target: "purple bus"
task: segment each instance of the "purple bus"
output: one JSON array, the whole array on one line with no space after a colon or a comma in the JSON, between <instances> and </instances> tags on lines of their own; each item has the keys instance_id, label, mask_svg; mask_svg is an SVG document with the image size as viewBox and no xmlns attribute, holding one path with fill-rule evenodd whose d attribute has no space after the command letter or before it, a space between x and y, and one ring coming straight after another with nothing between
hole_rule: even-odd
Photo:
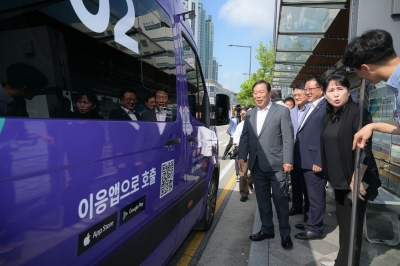
<instances>
[{"instance_id":1,"label":"purple bus","mask_svg":"<svg viewBox=\"0 0 400 266\"><path fill-rule=\"evenodd\" d=\"M217 95L214 104L210 104L191 28L180 0L2 0L0 4L0 144L0 265L164 265L191 230L208 230L213 222L219 178L218 145L216 126L228 124L229 96ZM145 105L150 98L154 98L155 108Z\"/></svg>"}]
</instances>

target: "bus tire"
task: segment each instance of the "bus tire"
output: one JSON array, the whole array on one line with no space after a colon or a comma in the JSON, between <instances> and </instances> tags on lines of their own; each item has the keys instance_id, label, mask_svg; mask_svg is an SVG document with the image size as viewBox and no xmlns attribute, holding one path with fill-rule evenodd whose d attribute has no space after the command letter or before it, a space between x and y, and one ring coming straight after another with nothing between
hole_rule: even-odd
<instances>
[{"instance_id":1,"label":"bus tire","mask_svg":"<svg viewBox=\"0 0 400 266\"><path fill-rule=\"evenodd\" d=\"M210 228L213 222L215 214L217 195L218 186L217 179L216 175L213 175L209 183L207 193L207 197L202 218L198 221L194 228L194 230L204 231L208 231Z\"/></svg>"}]
</instances>

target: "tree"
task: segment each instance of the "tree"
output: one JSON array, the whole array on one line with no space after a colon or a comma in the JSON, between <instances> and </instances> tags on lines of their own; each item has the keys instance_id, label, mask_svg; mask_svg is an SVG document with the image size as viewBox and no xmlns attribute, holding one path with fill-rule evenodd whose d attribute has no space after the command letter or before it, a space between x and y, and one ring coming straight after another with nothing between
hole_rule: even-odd
<instances>
[{"instance_id":1,"label":"tree","mask_svg":"<svg viewBox=\"0 0 400 266\"><path fill-rule=\"evenodd\" d=\"M259 80L264 80L268 82L272 83L274 63L275 59L275 52L274 47L272 42L270 40L269 47L260 42L259 48L256 48L257 53L255 57L259 62L261 66L256 72L251 74L251 76L240 85L241 89L238 94L237 97L238 102L242 105L251 105L249 104L255 105L252 93L252 87L255 82Z\"/></svg>"}]
</instances>

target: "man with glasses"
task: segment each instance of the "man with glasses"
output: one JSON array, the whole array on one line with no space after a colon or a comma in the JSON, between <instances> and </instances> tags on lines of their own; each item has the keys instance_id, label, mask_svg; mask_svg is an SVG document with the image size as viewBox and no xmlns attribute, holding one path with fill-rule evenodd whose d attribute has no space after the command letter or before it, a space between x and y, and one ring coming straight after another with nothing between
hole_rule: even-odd
<instances>
[{"instance_id":1,"label":"man with glasses","mask_svg":"<svg viewBox=\"0 0 400 266\"><path fill-rule=\"evenodd\" d=\"M294 149L294 162L301 180L305 184L309 201L309 205L308 212L306 209L306 214L308 218L307 224L296 224L295 228L305 231L295 235L295 238L305 240L321 239L323 235L323 219L326 207L326 190L325 192L326 181L322 172L322 165L320 149L320 137L322 129L322 120L326 110L326 101L323 96L323 89L326 85L325 79L316 76L312 76L306 80L305 87L306 96L309 103L309 108L297 131Z\"/></svg>"},{"instance_id":2,"label":"man with glasses","mask_svg":"<svg viewBox=\"0 0 400 266\"><path fill-rule=\"evenodd\" d=\"M139 115L134 109L135 106L137 102L137 98L135 92L131 89L122 89L119 95L121 106L120 108L113 110L110 114L109 119L114 120L127 120L134 121L141 120Z\"/></svg>"},{"instance_id":3,"label":"man with glasses","mask_svg":"<svg viewBox=\"0 0 400 266\"><path fill-rule=\"evenodd\" d=\"M304 217L304 222L307 222L307 216L306 214L309 208L309 204L307 190L304 181L301 177L301 173L299 168L294 165L294 167L291 173L292 199L292 207L289 211L289 215L292 216L298 214L303 214L303 210L305 212ZM293 94L294 92L295 107L290 110L290 115L294 130L294 139L296 142L296 135L299 128L305 116L309 109L310 105L308 102L304 88L304 84L298 84L294 86Z\"/></svg>"}]
</instances>

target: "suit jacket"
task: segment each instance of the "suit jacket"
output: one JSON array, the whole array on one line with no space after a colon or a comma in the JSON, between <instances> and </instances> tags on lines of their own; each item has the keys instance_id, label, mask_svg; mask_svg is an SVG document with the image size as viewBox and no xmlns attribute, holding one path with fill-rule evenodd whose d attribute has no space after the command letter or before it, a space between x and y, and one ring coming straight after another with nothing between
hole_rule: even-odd
<instances>
[{"instance_id":1,"label":"suit jacket","mask_svg":"<svg viewBox=\"0 0 400 266\"><path fill-rule=\"evenodd\" d=\"M322 120L324 115L326 111L326 100L322 99L307 118L301 128L299 128L296 137L294 152L294 162L295 166L303 169L307 169L311 170L313 165L316 165L322 168L321 156L320 141L320 137L322 130Z\"/></svg>"},{"instance_id":2,"label":"suit jacket","mask_svg":"<svg viewBox=\"0 0 400 266\"><path fill-rule=\"evenodd\" d=\"M290 114L293 127L294 133L294 139L296 139L296 135L298 130L308 111L310 107L311 106L307 103L305 106L304 114L301 120L302 121L298 121L298 114L299 110L298 106L293 107L295 108L290 109Z\"/></svg>"},{"instance_id":3,"label":"suit jacket","mask_svg":"<svg viewBox=\"0 0 400 266\"><path fill-rule=\"evenodd\" d=\"M111 112L109 118L111 120L123 120L132 121L132 120L128 114L120 107ZM137 120L141 120L140 114L135 111L133 111L137 119Z\"/></svg>"},{"instance_id":4,"label":"suit jacket","mask_svg":"<svg viewBox=\"0 0 400 266\"><path fill-rule=\"evenodd\" d=\"M246 118L244 122L243 129L240 139L238 158L241 159L246 160L249 154L249 169L251 170L254 166L257 157L258 159L258 164L261 170L265 172L275 172L283 170L283 163L293 164L293 127L291 122L289 108L273 103L272 103L262 127L260 134L257 134L257 116L258 108L254 108L247 113Z\"/></svg>"},{"instance_id":5,"label":"suit jacket","mask_svg":"<svg viewBox=\"0 0 400 266\"><path fill-rule=\"evenodd\" d=\"M153 108L155 109L148 110L142 113L141 118L141 120L146 121L157 121L156 112L156 108ZM173 118L167 117L166 116L165 122L172 122L173 120Z\"/></svg>"}]
</instances>

